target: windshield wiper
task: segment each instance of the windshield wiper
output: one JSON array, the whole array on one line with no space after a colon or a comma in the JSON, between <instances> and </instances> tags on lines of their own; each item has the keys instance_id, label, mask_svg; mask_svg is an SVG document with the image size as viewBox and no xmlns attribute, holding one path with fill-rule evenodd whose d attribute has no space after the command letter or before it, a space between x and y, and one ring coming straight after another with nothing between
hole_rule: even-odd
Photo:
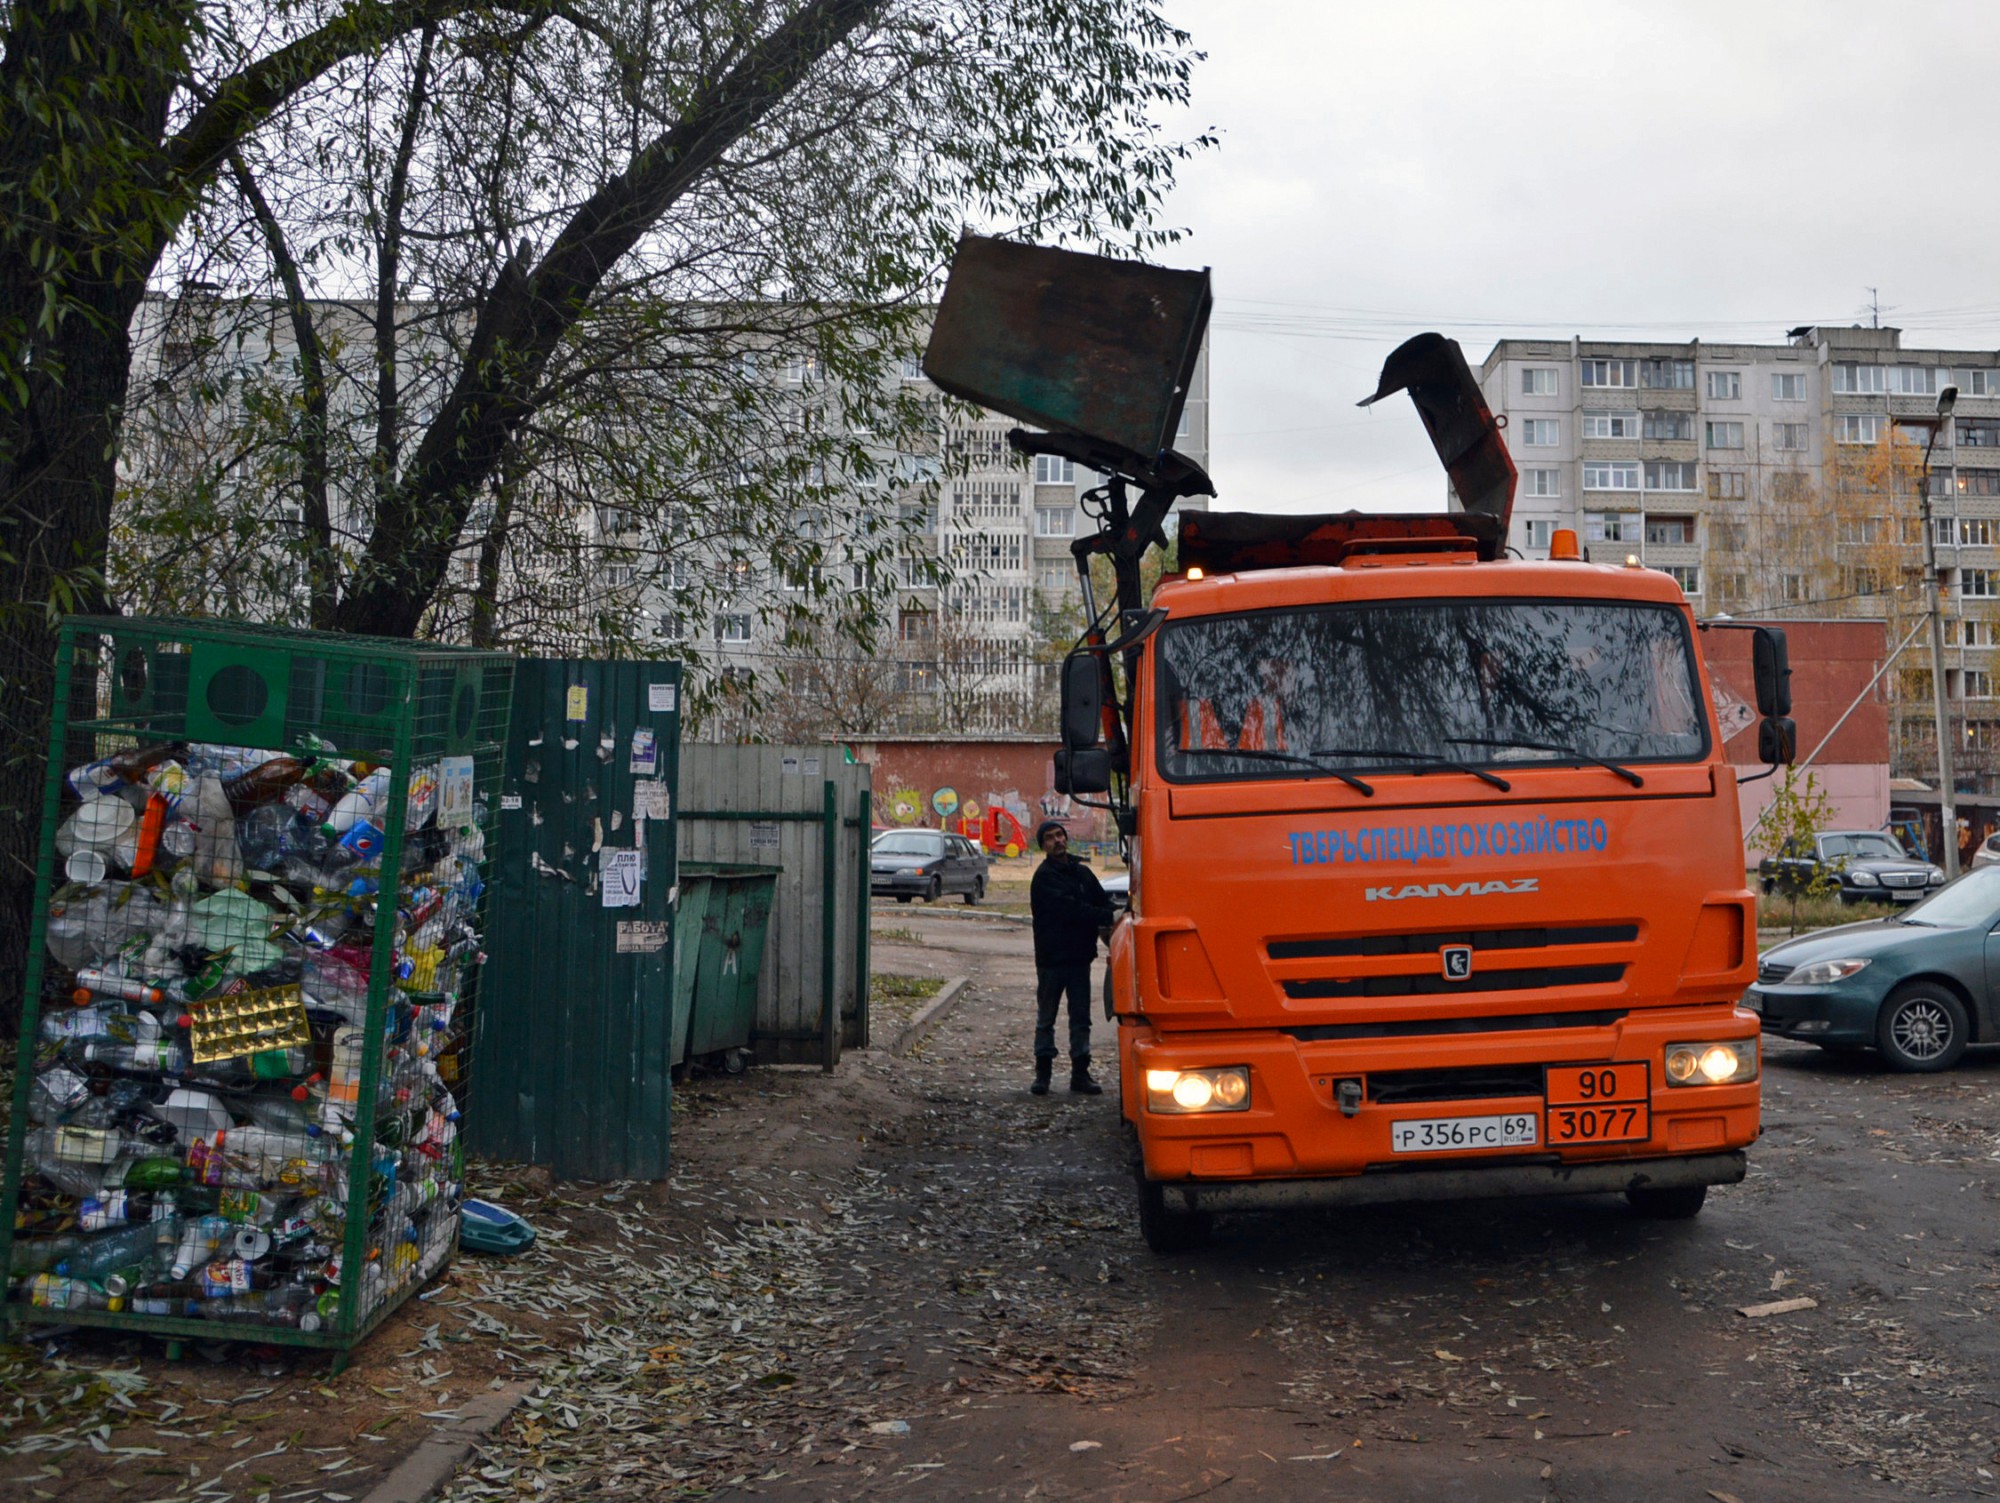
<instances>
[{"instance_id":1,"label":"windshield wiper","mask_svg":"<svg viewBox=\"0 0 2000 1503\"><path fill-rule=\"evenodd\" d=\"M1509 747L1538 750L1570 757L1580 762L1595 765L1610 771L1636 787L1643 786L1644 778L1630 769L1608 760L1600 758L1572 747L1517 738L1455 737L1444 738L1450 743L1496 747Z\"/></svg>"},{"instance_id":2,"label":"windshield wiper","mask_svg":"<svg viewBox=\"0 0 2000 1503\"><path fill-rule=\"evenodd\" d=\"M1511 791L1511 783L1495 774L1440 755L1411 750L1379 748L1323 747L1311 749L1314 757L1339 756L1388 758L1413 761L1425 764L1424 770L1437 769L1461 772L1475 777L1502 791Z\"/></svg>"},{"instance_id":3,"label":"windshield wiper","mask_svg":"<svg viewBox=\"0 0 2000 1503\"><path fill-rule=\"evenodd\" d=\"M1367 796L1374 796L1374 787L1359 778L1333 767L1328 766L1311 757L1263 750L1196 747L1175 748L1174 755L1192 757L1226 757L1279 763L1304 767L1323 774L1332 776Z\"/></svg>"}]
</instances>

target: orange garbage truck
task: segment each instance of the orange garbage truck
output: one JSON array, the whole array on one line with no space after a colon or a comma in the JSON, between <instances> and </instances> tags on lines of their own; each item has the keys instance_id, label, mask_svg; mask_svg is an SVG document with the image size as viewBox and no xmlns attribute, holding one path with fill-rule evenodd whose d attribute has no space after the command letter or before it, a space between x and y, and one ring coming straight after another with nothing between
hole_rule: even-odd
<instances>
[{"instance_id":1,"label":"orange garbage truck","mask_svg":"<svg viewBox=\"0 0 2000 1503\"><path fill-rule=\"evenodd\" d=\"M1143 1235L1161 1252L1198 1243L1215 1214L1392 1201L1621 1192L1642 1215L1693 1216L1710 1186L1740 1181L1759 1128L1759 1020L1737 1004L1756 967L1756 914L1743 863L1736 773L1724 756L1697 621L1673 579L1634 560L1593 561L1563 532L1545 562L1508 557L1504 547L1515 470L1456 344L1420 335L1392 355L1374 398L1408 391L1452 480L1455 508L1436 515L1277 516L1193 511L1180 518L1177 568L1141 599L1137 564L1176 499L1210 487L1181 456L1124 438L1075 371L1144 363L1078 359L1059 318L1078 301L1002 288L1017 325L1039 315L1074 395L1065 407L1045 381L977 376L978 399L1038 423L1016 446L1072 456L1102 472L1099 533L1076 544L1091 630L1063 666L1059 787L1112 809L1131 865L1130 907L1113 934L1107 980ZM1774 765L1793 751L1783 636L1755 628L1761 752ZM1107 555L1117 596L1099 614L1088 560ZM1081 258L1039 264L1052 284L1098 274ZM1182 291L1190 322L1206 318L1205 273L1201 289ZM1172 392L1165 393L1158 432L1174 432ZM1009 246L1007 258L1070 254Z\"/></svg>"}]
</instances>

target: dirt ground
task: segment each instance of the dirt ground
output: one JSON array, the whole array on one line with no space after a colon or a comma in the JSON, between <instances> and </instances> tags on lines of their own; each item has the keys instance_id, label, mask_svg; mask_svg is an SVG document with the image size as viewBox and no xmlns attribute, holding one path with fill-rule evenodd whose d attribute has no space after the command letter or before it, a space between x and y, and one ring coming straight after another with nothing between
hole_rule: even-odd
<instances>
[{"instance_id":1,"label":"dirt ground","mask_svg":"<svg viewBox=\"0 0 2000 1503\"><path fill-rule=\"evenodd\" d=\"M836 1072L770 1068L687 1083L677 1096L674 1177L658 1185L562 1185L488 1168L477 1189L528 1214L542 1238L522 1259L462 1261L335 1376L324 1361L230 1349L166 1364L155 1345L81 1336L10 1356L0 1371L0 1487L9 1497L356 1500L442 1416L495 1384L532 1376L534 1392L450 1484L449 1498L1182 1499L1201 1497L1793 1501L2000 1495L2000 1336L1993 1206L2000 1189L2000 1056L1981 1052L1945 1077L1888 1077L1871 1064L1775 1045L1752 1176L1687 1224L1646 1223L1609 1198L1225 1220L1208 1250L1159 1260L1138 1242L1114 1098L1028 1095L1031 970L1025 925L959 905L877 905L878 971L971 979L953 1013L910 1059L851 1051ZM1803 1293L1816 1307L1753 1320L1739 1309Z\"/></svg>"}]
</instances>

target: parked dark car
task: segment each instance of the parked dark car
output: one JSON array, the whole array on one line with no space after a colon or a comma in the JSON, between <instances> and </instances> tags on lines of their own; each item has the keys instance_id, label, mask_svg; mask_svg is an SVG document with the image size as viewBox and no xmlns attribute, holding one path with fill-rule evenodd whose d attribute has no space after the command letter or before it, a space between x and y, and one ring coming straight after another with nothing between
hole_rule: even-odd
<instances>
[{"instance_id":1,"label":"parked dark car","mask_svg":"<svg viewBox=\"0 0 2000 1503\"><path fill-rule=\"evenodd\" d=\"M1757 981L1745 995L1743 1005L1761 1014L1763 1032L1839 1050L1874 1047L1893 1070L1938 1072L1955 1064L1968 1043L1994 1040L1997 1030L1988 979L1990 958L2000 958L2000 866L1971 871L1930 898L1891 918L1824 930L1783 943L1761 956Z\"/></svg>"},{"instance_id":2,"label":"parked dark car","mask_svg":"<svg viewBox=\"0 0 2000 1503\"><path fill-rule=\"evenodd\" d=\"M947 893L960 893L969 905L984 898L988 882L988 860L983 852L964 836L930 829L894 829L876 836L871 847L871 896L893 896L901 903L920 897L932 903Z\"/></svg>"},{"instance_id":3,"label":"parked dark car","mask_svg":"<svg viewBox=\"0 0 2000 1503\"><path fill-rule=\"evenodd\" d=\"M1837 883L1838 894L1844 903L1913 903L1937 891L1946 881L1942 869L1909 855L1895 835L1885 831L1828 831L1817 834L1808 848L1790 843L1758 864L1764 893L1804 891L1818 874Z\"/></svg>"}]
</instances>

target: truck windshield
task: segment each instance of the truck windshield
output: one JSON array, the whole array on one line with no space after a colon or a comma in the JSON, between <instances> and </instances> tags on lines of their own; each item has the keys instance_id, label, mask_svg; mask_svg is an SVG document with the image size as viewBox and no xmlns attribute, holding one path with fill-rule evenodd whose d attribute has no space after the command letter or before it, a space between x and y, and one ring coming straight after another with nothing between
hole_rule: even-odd
<instances>
[{"instance_id":1,"label":"truck windshield","mask_svg":"<svg viewBox=\"0 0 2000 1503\"><path fill-rule=\"evenodd\" d=\"M1484 767L1695 760L1706 755L1709 743L1689 633L1682 613L1666 606L1625 602L1433 600L1287 609L1169 622L1159 635L1158 735L1162 770L1173 781L1278 779L1357 770L1414 770L1438 759Z\"/></svg>"}]
</instances>

